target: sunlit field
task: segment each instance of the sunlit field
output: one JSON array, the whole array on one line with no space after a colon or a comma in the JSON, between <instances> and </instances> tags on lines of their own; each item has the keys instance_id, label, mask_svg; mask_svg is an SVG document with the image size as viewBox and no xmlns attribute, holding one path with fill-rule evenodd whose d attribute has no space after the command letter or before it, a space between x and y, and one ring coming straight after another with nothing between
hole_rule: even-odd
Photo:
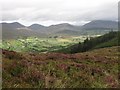
<instances>
[{"instance_id":1,"label":"sunlit field","mask_svg":"<svg viewBox=\"0 0 120 90\"><path fill-rule=\"evenodd\" d=\"M29 51L34 52L38 52L36 51L41 52L47 52L56 50L64 48L70 45L72 45L79 42L83 42L86 38L86 36L82 36L78 37L70 37L64 38L60 37L54 38L50 37L52 38L43 38L29 37L25 39L8 40L4 40L0 46L1 47L4 49L11 50L19 52L27 52Z\"/></svg>"}]
</instances>

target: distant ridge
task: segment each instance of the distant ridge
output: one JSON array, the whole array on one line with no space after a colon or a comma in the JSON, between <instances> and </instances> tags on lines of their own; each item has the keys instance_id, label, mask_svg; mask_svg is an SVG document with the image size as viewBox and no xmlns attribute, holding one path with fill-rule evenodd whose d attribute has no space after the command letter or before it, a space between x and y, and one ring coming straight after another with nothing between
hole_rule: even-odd
<instances>
[{"instance_id":1,"label":"distant ridge","mask_svg":"<svg viewBox=\"0 0 120 90\"><path fill-rule=\"evenodd\" d=\"M12 22L14 23L1 23L2 25L2 39L15 39L20 37L24 37L37 36L38 37L43 35L44 37L44 34L42 34L39 32L40 33L32 31L25 26L17 22Z\"/></svg>"},{"instance_id":2,"label":"distant ridge","mask_svg":"<svg viewBox=\"0 0 120 90\"><path fill-rule=\"evenodd\" d=\"M81 29L87 30L98 29L117 29L118 27L118 22L114 21L102 20L95 20L93 21L92 21L82 26Z\"/></svg>"},{"instance_id":3,"label":"distant ridge","mask_svg":"<svg viewBox=\"0 0 120 90\"><path fill-rule=\"evenodd\" d=\"M25 26L17 22L12 22L14 23L2 23L1 22L3 31L4 29L8 29L13 30L14 29L15 30L17 28L21 28L25 27Z\"/></svg>"},{"instance_id":4,"label":"distant ridge","mask_svg":"<svg viewBox=\"0 0 120 90\"><path fill-rule=\"evenodd\" d=\"M93 35L97 30L101 30L99 31L104 32L104 30L109 30L109 31L113 30L117 30L118 29L117 26L118 25L116 21L100 20L96 20L92 21L82 26L78 26L72 25L68 23L63 23L49 26L45 26L38 24L33 24L30 26L25 26L19 23L20 22L7 23L0 23L1 24L2 24L3 40L4 38L8 39L7 38L11 39L12 38L21 37L25 36L24 37L33 36L42 37L42 36L55 35L53 34L62 35L60 34L67 35L78 35L78 36L82 34L86 34L86 33L88 34L92 31L90 30L94 30ZM87 32L88 31L90 32Z\"/></svg>"}]
</instances>

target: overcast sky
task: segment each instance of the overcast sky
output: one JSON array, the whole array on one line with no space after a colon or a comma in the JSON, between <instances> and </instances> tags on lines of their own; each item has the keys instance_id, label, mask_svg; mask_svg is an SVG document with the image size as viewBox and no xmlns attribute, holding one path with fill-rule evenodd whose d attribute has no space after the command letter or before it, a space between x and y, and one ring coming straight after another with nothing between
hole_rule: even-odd
<instances>
[{"instance_id":1,"label":"overcast sky","mask_svg":"<svg viewBox=\"0 0 120 90\"><path fill-rule=\"evenodd\" d=\"M76 25L81 25L90 21L95 20L117 20L118 14L117 10L118 6L118 1L120 0L0 0L0 4L1 8L0 11L2 15L2 19L1 21L13 22L16 21L21 23L25 25L30 25L34 23L38 23L47 26L52 24L67 23L68 23Z\"/></svg>"}]
</instances>

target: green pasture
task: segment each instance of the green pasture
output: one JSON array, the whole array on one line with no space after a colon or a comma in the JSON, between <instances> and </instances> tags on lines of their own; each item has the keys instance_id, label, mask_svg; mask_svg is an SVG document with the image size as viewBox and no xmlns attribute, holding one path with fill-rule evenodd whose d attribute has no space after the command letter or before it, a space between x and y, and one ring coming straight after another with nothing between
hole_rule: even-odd
<instances>
[{"instance_id":1,"label":"green pasture","mask_svg":"<svg viewBox=\"0 0 120 90\"><path fill-rule=\"evenodd\" d=\"M88 37L91 37L89 36L80 36L74 37L70 36L72 37L61 37L53 38L55 37L41 38L33 37L21 38L14 40L3 40L1 44L0 42L0 48L6 49L11 51L24 52L45 52L43 53L55 51L61 49L63 49L71 45L73 45L77 43L82 42ZM93 37L95 37L94 35Z\"/></svg>"}]
</instances>

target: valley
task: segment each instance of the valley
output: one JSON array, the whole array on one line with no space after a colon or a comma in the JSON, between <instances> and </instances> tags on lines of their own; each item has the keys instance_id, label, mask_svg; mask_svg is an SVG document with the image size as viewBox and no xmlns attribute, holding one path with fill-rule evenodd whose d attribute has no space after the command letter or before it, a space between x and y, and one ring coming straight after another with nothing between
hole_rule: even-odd
<instances>
[{"instance_id":1,"label":"valley","mask_svg":"<svg viewBox=\"0 0 120 90\"><path fill-rule=\"evenodd\" d=\"M2 44L0 46L1 48L12 51L21 52L39 52L37 53L44 52L42 53L46 52L50 52L55 51L61 49L68 48L66 47L71 46L78 43L78 42L82 42L81 43L88 37L96 37L100 35L91 35L93 36L86 35L82 35L80 36L69 36L65 37L61 36L55 36L51 37L51 36L47 38L41 38L33 37L21 38L14 40L16 39L7 40L3 40Z\"/></svg>"},{"instance_id":2,"label":"valley","mask_svg":"<svg viewBox=\"0 0 120 90\"><path fill-rule=\"evenodd\" d=\"M91 89L95 90L100 89L102 90L107 89L117 89L119 90L120 86L120 40L120 2L117 0L56 0L0 0L0 15L0 62L0 90L12 89L33 89L42 90L46 89L51 90L58 89L62 90L63 89L79 89Z\"/></svg>"},{"instance_id":3,"label":"valley","mask_svg":"<svg viewBox=\"0 0 120 90\"><path fill-rule=\"evenodd\" d=\"M108 21L94 21L82 26L75 26L65 23L56 25L52 25L48 27L43 26L38 24L34 24L28 27L16 22L14 23L3 23L3 38L0 42L0 48L2 52L2 81L3 79L2 86L4 88L119 88L119 72L118 57L120 53L117 49L120 48L119 40L120 38L119 36L120 32L116 29L116 22ZM113 26L109 27L109 24ZM97 25L100 24L100 27Z\"/></svg>"}]
</instances>

